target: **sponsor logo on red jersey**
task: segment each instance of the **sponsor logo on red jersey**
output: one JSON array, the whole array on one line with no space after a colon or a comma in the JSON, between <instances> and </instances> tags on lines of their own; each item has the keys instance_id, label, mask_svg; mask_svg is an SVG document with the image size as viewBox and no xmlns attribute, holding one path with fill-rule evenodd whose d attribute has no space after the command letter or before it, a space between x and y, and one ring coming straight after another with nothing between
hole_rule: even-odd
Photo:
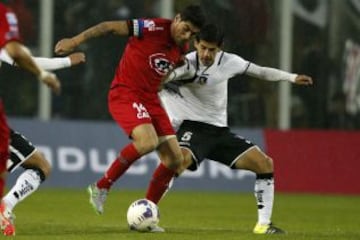
<instances>
[{"instance_id":1,"label":"sponsor logo on red jersey","mask_svg":"<svg viewBox=\"0 0 360 240\"><path fill-rule=\"evenodd\" d=\"M149 32L150 31L164 30L164 28L159 26L156 26L155 21L153 20L144 20L144 28L147 28Z\"/></svg>"}]
</instances>

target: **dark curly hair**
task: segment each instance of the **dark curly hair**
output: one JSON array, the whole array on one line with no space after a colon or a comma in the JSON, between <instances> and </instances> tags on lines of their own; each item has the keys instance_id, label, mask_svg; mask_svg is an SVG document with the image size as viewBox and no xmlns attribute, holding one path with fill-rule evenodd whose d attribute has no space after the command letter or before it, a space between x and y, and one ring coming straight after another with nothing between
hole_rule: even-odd
<instances>
[{"instance_id":1,"label":"dark curly hair","mask_svg":"<svg viewBox=\"0 0 360 240\"><path fill-rule=\"evenodd\" d=\"M188 21L192 23L195 26L201 29L204 25L206 21L206 18L203 9L198 5L189 5L185 8L179 13L182 21Z\"/></svg>"},{"instance_id":2,"label":"dark curly hair","mask_svg":"<svg viewBox=\"0 0 360 240\"><path fill-rule=\"evenodd\" d=\"M212 43L216 43L219 47L223 44L224 38L224 34L222 30L216 25L211 23L207 23L203 28L201 28L200 32L196 34L196 40L199 41L201 40Z\"/></svg>"}]
</instances>

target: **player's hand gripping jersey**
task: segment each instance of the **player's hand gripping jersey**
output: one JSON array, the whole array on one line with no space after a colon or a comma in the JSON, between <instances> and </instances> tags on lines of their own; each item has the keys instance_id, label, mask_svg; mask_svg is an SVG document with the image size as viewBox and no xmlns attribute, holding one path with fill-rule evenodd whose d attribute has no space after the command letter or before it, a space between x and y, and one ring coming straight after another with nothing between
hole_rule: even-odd
<instances>
[{"instance_id":1,"label":"player's hand gripping jersey","mask_svg":"<svg viewBox=\"0 0 360 240\"><path fill-rule=\"evenodd\" d=\"M178 47L171 37L170 30L171 20L156 18L158 19L137 19L128 22L131 37L129 39L118 67L111 87L113 88L119 85L125 86L140 93L145 98L152 98L156 97L157 92L163 78L181 61L181 56L185 53L186 47Z\"/></svg>"}]
</instances>

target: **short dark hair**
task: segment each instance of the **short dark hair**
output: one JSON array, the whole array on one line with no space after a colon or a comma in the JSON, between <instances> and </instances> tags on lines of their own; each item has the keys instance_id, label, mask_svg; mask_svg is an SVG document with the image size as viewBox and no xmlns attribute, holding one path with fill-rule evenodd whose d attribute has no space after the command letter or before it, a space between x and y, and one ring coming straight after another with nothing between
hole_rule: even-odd
<instances>
[{"instance_id":1,"label":"short dark hair","mask_svg":"<svg viewBox=\"0 0 360 240\"><path fill-rule=\"evenodd\" d=\"M203 9L198 5L189 5L185 8L179 13L182 21L188 21L190 22L197 27L201 29L204 26L206 19Z\"/></svg>"},{"instance_id":2,"label":"short dark hair","mask_svg":"<svg viewBox=\"0 0 360 240\"><path fill-rule=\"evenodd\" d=\"M198 41L202 40L211 43L216 43L219 47L223 44L224 38L224 34L222 30L216 25L211 23L208 24L207 24L202 28L201 28L200 32L196 34L196 40Z\"/></svg>"}]
</instances>

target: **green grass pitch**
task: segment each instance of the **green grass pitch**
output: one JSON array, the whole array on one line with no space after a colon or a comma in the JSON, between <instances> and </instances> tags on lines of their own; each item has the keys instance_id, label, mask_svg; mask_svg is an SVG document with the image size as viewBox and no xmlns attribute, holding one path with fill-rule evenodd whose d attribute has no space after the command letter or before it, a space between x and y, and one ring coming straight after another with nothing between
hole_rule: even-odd
<instances>
[{"instance_id":1,"label":"green grass pitch","mask_svg":"<svg viewBox=\"0 0 360 240\"><path fill-rule=\"evenodd\" d=\"M160 225L166 229L167 233L137 233L128 231L126 221L126 209L132 201L143 197L145 191L125 191L113 190L108 197L105 209L105 214L101 216L96 215L88 203L88 197L85 190L62 190L42 189L18 205L15 211L16 217L16 240L40 240L44 239L59 240L104 240L108 239L115 240L129 239L134 240L178 240L197 239L201 240L244 239L248 240L257 239L271 239L338 240L360 239L360 196L305 195L289 194L277 194L273 214L273 221L288 232L286 235L260 236L255 235L251 232L256 220L256 209L253 195L249 193L190 192L174 191L170 192L160 204L161 219Z\"/></svg>"}]
</instances>

